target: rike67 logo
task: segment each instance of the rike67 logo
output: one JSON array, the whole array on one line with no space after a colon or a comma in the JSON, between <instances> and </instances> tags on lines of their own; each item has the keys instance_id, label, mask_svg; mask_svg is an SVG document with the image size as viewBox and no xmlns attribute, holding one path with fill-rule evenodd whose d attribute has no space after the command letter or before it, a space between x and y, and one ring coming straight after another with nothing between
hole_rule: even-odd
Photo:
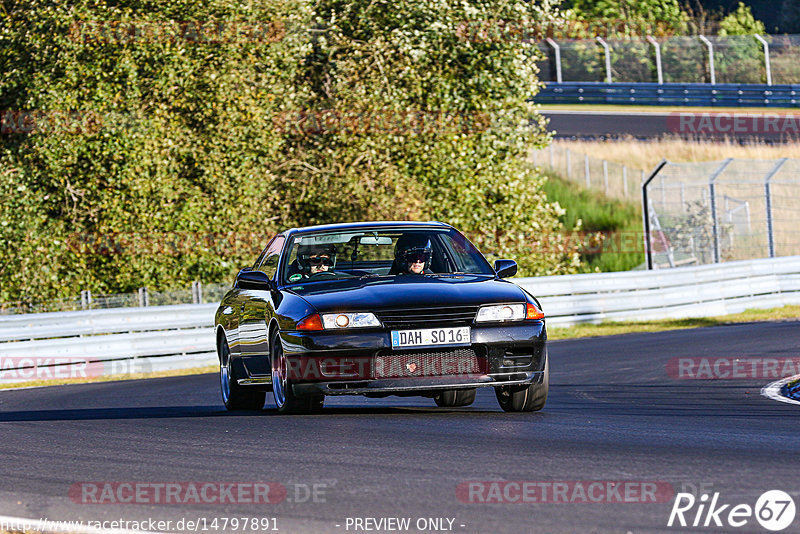
<instances>
[{"instance_id":1,"label":"rike67 logo","mask_svg":"<svg viewBox=\"0 0 800 534\"><path fill-rule=\"evenodd\" d=\"M772 531L782 531L791 525L795 518L796 509L794 501L790 495L780 490L771 490L762 494L757 500L753 508L748 504L724 504L719 501L720 493L716 492L709 498L709 494L703 494L698 499L690 493L677 493L668 521L667 526L696 527L720 527L727 526L738 528L748 525L753 518L765 529Z\"/></svg>"}]
</instances>

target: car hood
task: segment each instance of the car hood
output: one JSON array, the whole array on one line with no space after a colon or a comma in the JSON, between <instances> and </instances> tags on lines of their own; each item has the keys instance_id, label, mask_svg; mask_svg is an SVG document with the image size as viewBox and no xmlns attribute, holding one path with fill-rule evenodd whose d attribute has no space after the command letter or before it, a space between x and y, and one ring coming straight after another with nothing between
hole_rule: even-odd
<instances>
[{"instance_id":1,"label":"car hood","mask_svg":"<svg viewBox=\"0 0 800 534\"><path fill-rule=\"evenodd\" d=\"M511 282L479 276L399 276L387 278L356 280L345 280L333 283L316 284L290 288L291 291L301 296L320 312L387 310L397 308L465 306L507 302L524 302L526 298L523 290Z\"/></svg>"}]
</instances>

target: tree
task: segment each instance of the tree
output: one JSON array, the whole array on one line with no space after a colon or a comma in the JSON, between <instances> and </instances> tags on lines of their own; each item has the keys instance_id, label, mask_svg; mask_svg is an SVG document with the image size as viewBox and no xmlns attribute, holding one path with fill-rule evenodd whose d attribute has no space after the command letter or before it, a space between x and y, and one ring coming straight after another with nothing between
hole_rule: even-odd
<instances>
[{"instance_id":1,"label":"tree","mask_svg":"<svg viewBox=\"0 0 800 534\"><path fill-rule=\"evenodd\" d=\"M129 291L143 285L161 289L227 279L248 263L277 229L322 222L385 219L441 219L465 230L487 251L517 258L524 274L552 274L574 270L575 256L568 252L536 255L532 236L558 234L557 208L540 192L544 178L526 165L527 150L549 141L529 98L538 90L535 44L516 35L482 40L463 33L464 24L501 25L504 20L533 26L549 13L523 0L492 0L478 5L444 1L337 0L258 2L246 9L236 0L121 1L107 4L81 0L65 6L45 0L12 1L0 14L0 110L12 110L11 123L33 111L35 128L0 136L0 193L5 196L0 222L4 258L0 264L0 302L74 296L83 288L98 293ZM75 118L72 125L51 120L55 116Z\"/></svg>"},{"instance_id":2,"label":"tree","mask_svg":"<svg viewBox=\"0 0 800 534\"><path fill-rule=\"evenodd\" d=\"M741 1L736 10L732 12L723 18L720 24L719 36L747 35L762 34L766 33L765 27L763 23L755 19L749 6L747 6Z\"/></svg>"},{"instance_id":3,"label":"tree","mask_svg":"<svg viewBox=\"0 0 800 534\"><path fill-rule=\"evenodd\" d=\"M625 34L634 36L649 35L680 35L685 34L687 30L688 16L681 7L679 0L574 0L573 5L575 14L578 19L601 24L605 21L618 27L623 27Z\"/></svg>"}]
</instances>

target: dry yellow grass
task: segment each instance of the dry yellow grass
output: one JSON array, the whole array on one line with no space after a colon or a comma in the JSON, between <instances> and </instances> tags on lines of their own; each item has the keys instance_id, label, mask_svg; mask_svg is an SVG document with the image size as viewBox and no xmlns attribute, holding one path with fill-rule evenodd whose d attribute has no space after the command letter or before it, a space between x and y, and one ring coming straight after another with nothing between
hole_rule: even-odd
<instances>
[{"instance_id":1,"label":"dry yellow grass","mask_svg":"<svg viewBox=\"0 0 800 534\"><path fill-rule=\"evenodd\" d=\"M691 141L674 138L664 138L652 141L626 140L600 141L555 141L556 144L582 154L586 154L599 159L604 159L638 169L651 170L664 158L673 162L719 161L728 158L773 160L787 157L800 159L800 143L776 144L772 145L756 143L743 145L731 140L714 142L701 140Z\"/></svg>"},{"instance_id":2,"label":"dry yellow grass","mask_svg":"<svg viewBox=\"0 0 800 534\"><path fill-rule=\"evenodd\" d=\"M751 309L740 313L723 316L700 318L670 319L646 321L608 322L597 324L581 324L569 327L554 327L548 328L548 338L554 340L648 332L659 332L672 330L727 325L737 323L794 320L800 320L800 306L788 305L780 308L764 309Z\"/></svg>"}]
</instances>

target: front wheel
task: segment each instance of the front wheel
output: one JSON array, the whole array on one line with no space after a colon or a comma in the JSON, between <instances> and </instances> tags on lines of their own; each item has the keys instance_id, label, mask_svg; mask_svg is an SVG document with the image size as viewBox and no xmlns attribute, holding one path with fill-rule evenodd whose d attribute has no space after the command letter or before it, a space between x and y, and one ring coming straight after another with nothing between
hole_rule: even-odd
<instances>
[{"instance_id":1,"label":"front wheel","mask_svg":"<svg viewBox=\"0 0 800 534\"><path fill-rule=\"evenodd\" d=\"M504 386L495 388L497 399L500 406L505 412L529 412L541 410L545 405L549 390L549 358L545 350L545 365L541 382L528 385L514 386Z\"/></svg>"},{"instance_id":2,"label":"front wheel","mask_svg":"<svg viewBox=\"0 0 800 534\"><path fill-rule=\"evenodd\" d=\"M220 370L219 375L222 400L226 408L231 411L238 410L259 410L263 407L265 400L267 394L263 391L257 391L243 387L238 384L239 374L236 370L227 341L224 337L221 341L219 354L220 366Z\"/></svg>"},{"instance_id":3,"label":"front wheel","mask_svg":"<svg viewBox=\"0 0 800 534\"><path fill-rule=\"evenodd\" d=\"M274 400L279 413L284 414L293 413L298 414L316 412L322 410L324 403L324 395L317 395L300 397L294 394L288 361L284 353L279 332L275 331L272 336L270 346L270 357L272 372L272 388Z\"/></svg>"},{"instance_id":4,"label":"front wheel","mask_svg":"<svg viewBox=\"0 0 800 534\"><path fill-rule=\"evenodd\" d=\"M446 390L436 394L433 399L439 407L459 407L471 405L475 401L477 389Z\"/></svg>"}]
</instances>

